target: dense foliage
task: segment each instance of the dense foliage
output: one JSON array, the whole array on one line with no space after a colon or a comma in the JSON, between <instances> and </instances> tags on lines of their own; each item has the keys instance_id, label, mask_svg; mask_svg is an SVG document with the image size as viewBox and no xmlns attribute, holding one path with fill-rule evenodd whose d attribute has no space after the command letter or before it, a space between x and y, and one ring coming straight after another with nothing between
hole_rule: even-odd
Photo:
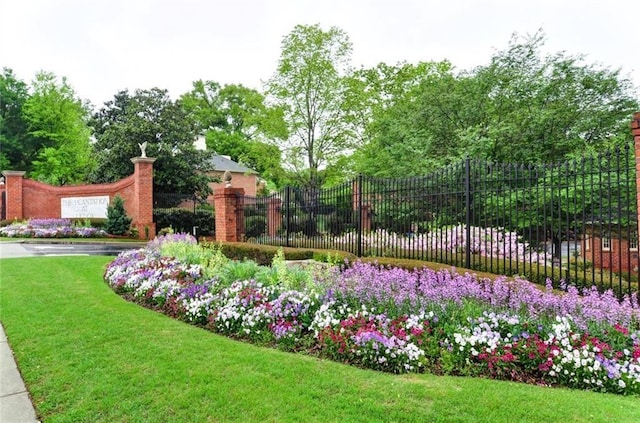
<instances>
[{"instance_id":1,"label":"dense foliage","mask_svg":"<svg viewBox=\"0 0 640 423\"><path fill-rule=\"evenodd\" d=\"M617 70L586 63L583 56L560 53L543 55L544 34L538 33L528 38L514 36L506 49L498 51L490 58L489 64L457 73L442 64L426 78L422 75L415 75L410 90L390 98L368 127L370 142L357 153L356 168L363 173L384 176L403 174L415 175L425 173L466 157L480 158L496 162L514 162L537 163L554 161L614 147L622 147L630 140L629 119L640 106L633 84Z\"/></svg>"},{"instance_id":2,"label":"dense foliage","mask_svg":"<svg viewBox=\"0 0 640 423\"><path fill-rule=\"evenodd\" d=\"M3 68L3 72L0 78L0 169L20 169L28 171L37 153L37 148L28 136L27 124L22 114L22 108L28 97L28 85L16 77L11 69Z\"/></svg>"},{"instance_id":3,"label":"dense foliage","mask_svg":"<svg viewBox=\"0 0 640 423\"><path fill-rule=\"evenodd\" d=\"M136 90L132 95L127 91L118 92L112 101L107 102L94 116L93 121L95 132L94 154L98 165L92 176L93 182L114 182L133 173L134 166L130 159L141 155L140 145L146 143L146 156L155 158L154 169L154 193L208 194L210 190L208 184L210 180L205 171L211 170L209 153L195 149L196 127L179 103L171 100L166 90L155 88L150 90Z\"/></svg>"},{"instance_id":4,"label":"dense foliage","mask_svg":"<svg viewBox=\"0 0 640 423\"><path fill-rule=\"evenodd\" d=\"M181 96L182 107L196 122L199 133L205 137L207 149L226 156L258 172L264 178L275 183L281 183L284 173L281 163L281 153L276 144L279 140L286 139L287 131L280 107L267 106L264 95L255 90L239 85L227 85L223 86L213 81L198 80L193 83L193 90Z\"/></svg>"},{"instance_id":5,"label":"dense foliage","mask_svg":"<svg viewBox=\"0 0 640 423\"><path fill-rule=\"evenodd\" d=\"M90 139L91 131L88 125L89 115L89 106L78 99L73 89L65 78L59 80L53 73L39 72L30 87L15 77L10 69L5 68L0 78L0 132L1 154L0 163L3 169L25 170L31 178L55 185L75 184L85 182L94 165L91 153Z\"/></svg>"},{"instance_id":6,"label":"dense foliage","mask_svg":"<svg viewBox=\"0 0 640 423\"><path fill-rule=\"evenodd\" d=\"M176 208L154 208L153 213L153 220L158 230L165 228L171 228L176 232L186 232L191 233L195 230L196 233L201 236L215 236L215 221L214 212L211 208L203 207L198 207L194 210Z\"/></svg>"}]
</instances>

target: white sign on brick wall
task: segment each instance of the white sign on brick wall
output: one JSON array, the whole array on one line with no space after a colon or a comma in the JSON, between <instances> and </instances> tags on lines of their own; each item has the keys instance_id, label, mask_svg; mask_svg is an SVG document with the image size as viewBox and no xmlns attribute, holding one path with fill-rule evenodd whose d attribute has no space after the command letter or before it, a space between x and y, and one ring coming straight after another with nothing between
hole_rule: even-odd
<instances>
[{"instance_id":1,"label":"white sign on brick wall","mask_svg":"<svg viewBox=\"0 0 640 423\"><path fill-rule=\"evenodd\" d=\"M91 197L70 197L61 199L61 218L107 218L107 208L109 204L109 196L93 196Z\"/></svg>"}]
</instances>

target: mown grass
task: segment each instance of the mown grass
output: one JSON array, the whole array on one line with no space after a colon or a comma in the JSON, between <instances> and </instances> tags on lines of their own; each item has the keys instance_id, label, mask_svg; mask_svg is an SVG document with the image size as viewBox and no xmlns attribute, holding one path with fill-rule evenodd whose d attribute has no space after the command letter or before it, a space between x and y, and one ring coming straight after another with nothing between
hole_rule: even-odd
<instances>
[{"instance_id":1,"label":"mown grass","mask_svg":"<svg viewBox=\"0 0 640 423\"><path fill-rule=\"evenodd\" d=\"M110 257L40 257L0 260L0 317L39 416L44 422L301 422L515 422L640 422L640 409L637 398L478 379L419 375L400 376L364 370L311 357L258 347L225 338L124 301L102 281L102 272Z\"/></svg>"}]
</instances>

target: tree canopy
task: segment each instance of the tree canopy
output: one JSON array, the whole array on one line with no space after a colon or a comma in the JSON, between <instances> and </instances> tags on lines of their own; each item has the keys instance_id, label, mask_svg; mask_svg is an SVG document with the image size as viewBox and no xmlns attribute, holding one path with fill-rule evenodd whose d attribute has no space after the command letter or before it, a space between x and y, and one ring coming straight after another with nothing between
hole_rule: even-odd
<instances>
[{"instance_id":1,"label":"tree canopy","mask_svg":"<svg viewBox=\"0 0 640 423\"><path fill-rule=\"evenodd\" d=\"M77 98L75 92L64 77L59 84L56 77L50 73L42 72L37 75L32 85L33 93L23 105L23 113L29 133L35 140L35 144L40 146L37 157L33 162L32 178L55 185L74 184L86 182L88 176L93 166L92 153L90 142L91 131L88 125L89 113L88 106L84 105L81 100Z\"/></svg>"},{"instance_id":2,"label":"tree canopy","mask_svg":"<svg viewBox=\"0 0 640 423\"><path fill-rule=\"evenodd\" d=\"M214 81L196 80L192 89L175 102L162 89L122 91L90 117L89 106L78 99L67 80L42 71L29 86L5 68L0 78L0 164L3 169L27 170L28 175L55 184L77 183L88 180L107 183L129 175L134 168L129 159L139 154L138 143L147 142L149 154L156 157L156 190L207 193L207 153L223 154L258 171L262 177L282 186L286 183L316 188L343 182L358 173L375 176L423 175L468 157L494 162L544 163L575 158L584 154L620 147L631 140L628 125L633 112L640 110L636 87L618 70L587 62L584 56L560 52L549 54L544 52L545 35L541 32L525 37L514 35L504 49L496 51L482 67L459 71L448 61L387 64L352 69L351 64L352 45L347 34L338 27L324 29L317 25L297 25L283 38L277 68L262 92L238 84L222 85ZM209 152L198 152L192 144L197 135L205 137Z\"/></svg>"},{"instance_id":3,"label":"tree canopy","mask_svg":"<svg viewBox=\"0 0 640 423\"><path fill-rule=\"evenodd\" d=\"M375 118L370 142L359 153L356 168L361 172L383 176L398 174L424 174L467 156L498 162L547 162L560 160L621 145L630 139L628 125L632 113L640 107L631 82L615 70L592 64L585 64L582 56L574 56L563 52L543 55L544 34L538 33L530 37L513 36L507 49L495 53L488 64L469 71L456 73L444 70L424 80L406 96L400 97Z\"/></svg>"},{"instance_id":4,"label":"tree canopy","mask_svg":"<svg viewBox=\"0 0 640 423\"><path fill-rule=\"evenodd\" d=\"M0 80L0 140L2 147L1 163L3 168L10 168L27 171L29 177L55 185L75 184L85 182L93 164L91 156L90 138L91 132L88 125L89 109L76 95L73 89L65 78L58 79L53 73L39 71L30 87L16 78L11 70L5 68Z\"/></svg>"},{"instance_id":5,"label":"tree canopy","mask_svg":"<svg viewBox=\"0 0 640 423\"><path fill-rule=\"evenodd\" d=\"M27 84L16 77L11 69L5 67L0 77L0 169L9 169L29 171L36 156L37 151L36 146L32 144L27 129L27 124L23 118L22 109L29 95Z\"/></svg>"},{"instance_id":6,"label":"tree canopy","mask_svg":"<svg viewBox=\"0 0 640 423\"><path fill-rule=\"evenodd\" d=\"M359 173L381 176L398 176L415 174L429 162L434 169L446 163L445 158L454 154L456 146L448 143L439 146L440 154L428 157L421 153L425 150L427 143L431 143L445 133L448 125L438 122L429 129L419 125L416 121L416 100L426 85L439 93L437 100L442 96L452 95L450 85L455 78L452 72L452 66L447 62L423 62L416 64L401 63L395 66L382 63L371 69L363 68L353 73L350 79L352 83L351 98L356 99L356 104L349 107L353 111L357 111L361 117L359 125L362 129L363 146L357 150L354 156L354 168ZM445 134L444 139L449 139Z\"/></svg>"},{"instance_id":7,"label":"tree canopy","mask_svg":"<svg viewBox=\"0 0 640 423\"><path fill-rule=\"evenodd\" d=\"M223 86L213 81L193 81L193 90L180 96L182 106L195 121L200 133L205 136L207 148L218 154L227 155L233 160L242 163L255 170L264 178L277 184L282 180L284 172L282 168L280 151L276 144L280 140L288 136L281 109L266 104L264 95L255 90L239 85L227 85Z\"/></svg>"},{"instance_id":8,"label":"tree canopy","mask_svg":"<svg viewBox=\"0 0 640 423\"><path fill-rule=\"evenodd\" d=\"M319 25L297 25L291 33L284 37L281 48L281 54L276 72L267 83L267 92L270 99L284 110L284 117L289 130L289 137L281 146L285 154L285 162L298 178L299 183L315 189L321 185L320 170L335 163L342 156L349 154L356 146L356 139L354 129L350 123L346 107L346 77L350 71L350 62L352 46L348 36L343 30L333 26L325 32Z\"/></svg>"},{"instance_id":9,"label":"tree canopy","mask_svg":"<svg viewBox=\"0 0 640 423\"><path fill-rule=\"evenodd\" d=\"M175 102L171 100L166 90L154 88L150 90L136 90L132 95L126 90L115 95L114 99L106 103L93 117L95 132L94 154L98 165L91 178L96 182L112 182L130 175L133 171L133 164L130 159L140 155L139 144L147 143L147 155L157 159L154 165L154 193L174 193L207 195L210 191L208 184L210 179L205 173L211 169L209 153L197 150L194 145L197 129L195 124L182 107L179 101Z\"/></svg>"}]
</instances>

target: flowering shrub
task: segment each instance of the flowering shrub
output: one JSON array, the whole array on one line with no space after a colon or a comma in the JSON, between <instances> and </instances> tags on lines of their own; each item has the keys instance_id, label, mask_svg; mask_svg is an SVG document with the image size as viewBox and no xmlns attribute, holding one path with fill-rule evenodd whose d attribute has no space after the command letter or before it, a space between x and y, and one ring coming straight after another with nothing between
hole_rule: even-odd
<instances>
[{"instance_id":1,"label":"flowering shrub","mask_svg":"<svg viewBox=\"0 0 640 423\"><path fill-rule=\"evenodd\" d=\"M32 238L59 238L80 237L84 238L97 237L103 237L107 235L103 230L86 225L82 226L73 224L70 219L32 219L22 222L15 222L0 229L0 236L9 237Z\"/></svg>"},{"instance_id":2,"label":"flowering shrub","mask_svg":"<svg viewBox=\"0 0 640 423\"><path fill-rule=\"evenodd\" d=\"M548 288L541 289L524 280L500 278L494 281L447 271L386 269L369 264L356 263L341 272L318 273L324 279L293 289L287 271L276 257L277 272L268 272L265 280L252 279L221 283L220 279L206 276L201 265L183 262L173 257L164 256L155 243L191 241L162 239L144 249L121 253L107 268L104 279L117 291L138 302L226 335L293 350L310 350L332 359L367 368L398 373L430 371L439 374L472 375L625 394L640 395L640 310L637 294L619 301L610 293L600 294L595 288L582 291L568 286L561 295Z\"/></svg>"},{"instance_id":3,"label":"flowering shrub","mask_svg":"<svg viewBox=\"0 0 640 423\"><path fill-rule=\"evenodd\" d=\"M166 246L183 247L197 244L196 238L190 234L182 233L175 233L171 232L163 235L160 235L155 238L147 243L147 247L154 250L160 250L162 246Z\"/></svg>"},{"instance_id":4,"label":"flowering shrub","mask_svg":"<svg viewBox=\"0 0 640 423\"><path fill-rule=\"evenodd\" d=\"M448 251L453 253L465 251L467 240L465 225L458 225L443 229L439 229L425 233L406 234L399 234L382 229L378 229L361 235L363 249L371 255L383 256L386 251L411 250L415 251L426 250ZM471 253L485 257L535 263L550 263L553 259L549 253L537 251L533 248L515 232L509 232L502 228L486 228L470 226L470 241ZM352 245L357 242L358 235L353 232L347 232L338 237L330 239L337 244Z\"/></svg>"}]
</instances>

